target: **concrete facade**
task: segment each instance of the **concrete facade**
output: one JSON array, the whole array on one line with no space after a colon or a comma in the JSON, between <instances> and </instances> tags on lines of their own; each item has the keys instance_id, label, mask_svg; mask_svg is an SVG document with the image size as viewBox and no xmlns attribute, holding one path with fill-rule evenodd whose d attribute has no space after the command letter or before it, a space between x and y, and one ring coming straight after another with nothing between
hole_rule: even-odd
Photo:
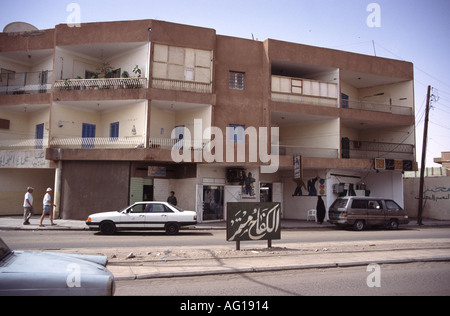
<instances>
[{"instance_id":1,"label":"concrete facade","mask_svg":"<svg viewBox=\"0 0 450 316\"><path fill-rule=\"evenodd\" d=\"M226 218L226 203L230 201L252 201L269 200L283 202L283 218L306 219L308 210L314 208L318 194L324 196L327 208L338 197L338 184L357 193L391 197L404 206L402 170L416 170L413 65L407 62L273 40L258 41L219 35L212 29L151 20L81 24L80 28L57 25L55 29L16 34L0 33L0 64L2 79L0 89L0 176L9 183L0 187L3 197L15 192L15 201L0 202L0 214L21 214L19 191L25 190L31 180L21 174L20 179L11 176L19 167L31 174L45 173L34 187L54 187L58 216L64 219L84 219L91 213L119 209L135 201L144 199L165 200L171 190L175 190L180 207L197 211L200 220L221 220ZM301 195L293 196L297 185L294 181L294 159L300 156L301 174L305 185ZM276 161L266 157L278 158L275 172L265 173L263 169ZM268 130L268 142L261 142L261 127ZM226 132L229 127L238 132L230 137ZM174 152L184 159L178 163L174 161ZM239 156L242 144L246 152ZM246 137L239 128L248 132Z\"/></svg>"}]
</instances>

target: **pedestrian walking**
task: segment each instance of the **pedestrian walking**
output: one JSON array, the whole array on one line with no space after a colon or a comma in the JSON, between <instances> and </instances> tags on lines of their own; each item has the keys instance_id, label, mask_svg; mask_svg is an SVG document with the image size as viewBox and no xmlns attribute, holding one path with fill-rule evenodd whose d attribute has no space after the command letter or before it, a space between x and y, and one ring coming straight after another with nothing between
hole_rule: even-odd
<instances>
[{"instance_id":1,"label":"pedestrian walking","mask_svg":"<svg viewBox=\"0 0 450 316\"><path fill-rule=\"evenodd\" d=\"M52 226L56 225L53 221L53 207L57 206L56 205L52 203L52 198L50 194L51 191L52 193L52 189L51 188L47 188L46 193L43 199L43 212L40 219L40 227L46 227L43 225L43 221L46 215L48 214L50 218L50 222Z\"/></svg>"},{"instance_id":2,"label":"pedestrian walking","mask_svg":"<svg viewBox=\"0 0 450 316\"><path fill-rule=\"evenodd\" d=\"M24 197L24 201L23 205L24 209L23 225L28 225L30 224L29 219L34 215L33 202L33 198L32 194L35 188L29 187L28 186L27 191Z\"/></svg>"},{"instance_id":3,"label":"pedestrian walking","mask_svg":"<svg viewBox=\"0 0 450 316\"><path fill-rule=\"evenodd\" d=\"M324 220L326 212L326 208L323 200L321 196L319 194L316 208L317 220L319 224L322 224Z\"/></svg>"},{"instance_id":4,"label":"pedestrian walking","mask_svg":"<svg viewBox=\"0 0 450 316\"><path fill-rule=\"evenodd\" d=\"M176 192L172 191L171 190L170 195L167 199L167 202L172 205L175 206L177 205L177 198L175 197L175 193Z\"/></svg>"}]
</instances>

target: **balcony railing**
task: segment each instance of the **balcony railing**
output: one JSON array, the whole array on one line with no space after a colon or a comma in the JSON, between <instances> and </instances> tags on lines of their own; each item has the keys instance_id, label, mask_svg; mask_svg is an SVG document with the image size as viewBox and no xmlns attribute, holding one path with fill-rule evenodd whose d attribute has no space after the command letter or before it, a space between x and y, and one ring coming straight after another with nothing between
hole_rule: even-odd
<instances>
[{"instance_id":1,"label":"balcony railing","mask_svg":"<svg viewBox=\"0 0 450 316\"><path fill-rule=\"evenodd\" d=\"M111 89L128 89L147 88L147 78L100 78L98 79L75 79L57 80L54 86L55 90L88 90Z\"/></svg>"},{"instance_id":2,"label":"balcony railing","mask_svg":"<svg viewBox=\"0 0 450 316\"><path fill-rule=\"evenodd\" d=\"M334 107L338 107L338 85L334 83L330 83L306 79L289 77L276 76L272 76L271 100L275 101L314 105Z\"/></svg>"},{"instance_id":3,"label":"balcony railing","mask_svg":"<svg viewBox=\"0 0 450 316\"><path fill-rule=\"evenodd\" d=\"M26 139L1 139L0 142L0 149L5 150L15 150L36 149L42 149L47 147L48 141L48 137L46 137L42 139L36 139L32 138Z\"/></svg>"},{"instance_id":4,"label":"balcony railing","mask_svg":"<svg viewBox=\"0 0 450 316\"><path fill-rule=\"evenodd\" d=\"M349 140L343 137L342 142L342 158L348 158L371 159L381 157L391 159L412 159L414 154L414 145L409 144L395 143L372 142L368 141L361 141Z\"/></svg>"},{"instance_id":5,"label":"balcony railing","mask_svg":"<svg viewBox=\"0 0 450 316\"><path fill-rule=\"evenodd\" d=\"M205 150L209 150L209 143L211 142L206 140L200 141L195 140L191 141L167 138L150 138L149 143L149 148L156 149L163 149L170 150L174 149L177 150L181 150L188 149L197 151L198 150L200 151Z\"/></svg>"},{"instance_id":6,"label":"balcony railing","mask_svg":"<svg viewBox=\"0 0 450 316\"><path fill-rule=\"evenodd\" d=\"M278 149L279 155L284 156L292 156L299 155L305 157L328 158L338 158L339 154L338 153L338 149L328 148L311 148L298 146L284 145L280 144ZM274 153L274 149L272 149L272 153Z\"/></svg>"},{"instance_id":7,"label":"balcony railing","mask_svg":"<svg viewBox=\"0 0 450 316\"><path fill-rule=\"evenodd\" d=\"M139 148L144 148L146 139L144 136L132 136L128 137L120 137L122 138L106 137L83 138L77 137L53 137L50 141L50 147L54 148L77 149L106 149ZM182 140L166 138L150 138L148 148L152 149L179 150L187 149L194 150L207 150L209 142L207 140L201 141L193 141L189 142ZM32 145L31 139L29 144Z\"/></svg>"},{"instance_id":8,"label":"balcony railing","mask_svg":"<svg viewBox=\"0 0 450 316\"><path fill-rule=\"evenodd\" d=\"M413 111L412 107L401 106L389 104L382 104L370 102L362 101L346 100L342 100L342 107L345 108L358 109L370 111L382 112L395 114L406 115L413 115Z\"/></svg>"},{"instance_id":9,"label":"balcony railing","mask_svg":"<svg viewBox=\"0 0 450 316\"><path fill-rule=\"evenodd\" d=\"M139 148L144 148L145 142L145 137L141 136L131 137L120 137L122 138L108 137L82 138L78 137L69 138L65 137L53 137L50 141L50 147L55 148L82 149L106 149Z\"/></svg>"},{"instance_id":10,"label":"balcony railing","mask_svg":"<svg viewBox=\"0 0 450 316\"><path fill-rule=\"evenodd\" d=\"M164 79L152 78L152 88L158 89L169 90L173 90L191 92L204 93L209 94L207 93L212 93L212 84L208 83L204 83L191 81Z\"/></svg>"},{"instance_id":11,"label":"balcony railing","mask_svg":"<svg viewBox=\"0 0 450 316\"><path fill-rule=\"evenodd\" d=\"M39 72L27 72L21 73L9 72L0 74L0 95L30 94L46 93L50 92L51 88L52 75L52 71L43 71Z\"/></svg>"}]
</instances>

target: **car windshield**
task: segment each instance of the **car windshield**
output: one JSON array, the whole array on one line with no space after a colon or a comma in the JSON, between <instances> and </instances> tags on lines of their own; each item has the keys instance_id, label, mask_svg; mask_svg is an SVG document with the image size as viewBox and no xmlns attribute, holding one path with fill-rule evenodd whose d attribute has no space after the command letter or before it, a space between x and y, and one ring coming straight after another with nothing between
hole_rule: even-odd
<instances>
[{"instance_id":1,"label":"car windshield","mask_svg":"<svg viewBox=\"0 0 450 316\"><path fill-rule=\"evenodd\" d=\"M11 251L11 250L4 242L0 237L0 260L1 260L8 255Z\"/></svg>"}]
</instances>

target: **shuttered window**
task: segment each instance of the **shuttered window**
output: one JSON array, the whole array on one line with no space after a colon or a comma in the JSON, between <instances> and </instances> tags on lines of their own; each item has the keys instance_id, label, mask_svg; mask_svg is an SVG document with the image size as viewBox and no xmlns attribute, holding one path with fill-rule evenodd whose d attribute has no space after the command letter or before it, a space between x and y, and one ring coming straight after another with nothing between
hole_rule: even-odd
<instances>
[{"instance_id":1,"label":"shuttered window","mask_svg":"<svg viewBox=\"0 0 450 316\"><path fill-rule=\"evenodd\" d=\"M231 89L240 90L244 90L245 88L245 73L241 72L238 72L230 71L229 76L229 88Z\"/></svg>"}]
</instances>

